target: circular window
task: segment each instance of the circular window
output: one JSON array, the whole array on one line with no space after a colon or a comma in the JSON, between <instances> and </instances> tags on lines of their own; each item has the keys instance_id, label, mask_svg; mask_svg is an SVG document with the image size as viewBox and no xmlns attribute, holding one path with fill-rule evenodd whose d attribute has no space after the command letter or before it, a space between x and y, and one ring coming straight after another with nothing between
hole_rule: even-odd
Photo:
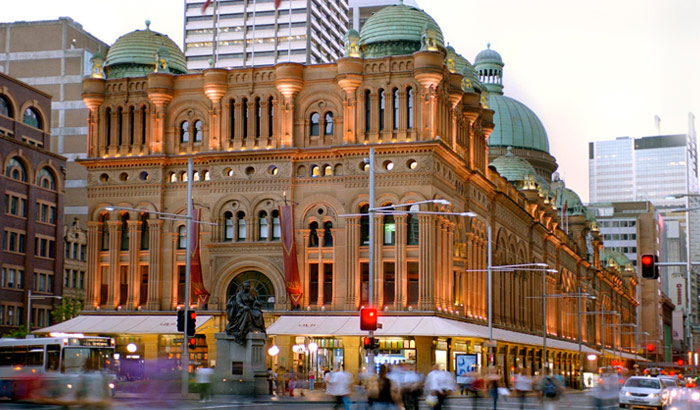
<instances>
[{"instance_id":1,"label":"circular window","mask_svg":"<svg viewBox=\"0 0 700 410\"><path fill-rule=\"evenodd\" d=\"M121 181L128 181L129 177L127 173L125 172L124 172L119 175L120 182Z\"/></svg>"},{"instance_id":2,"label":"circular window","mask_svg":"<svg viewBox=\"0 0 700 410\"><path fill-rule=\"evenodd\" d=\"M257 271L246 271L238 275L232 280L228 286L226 294L227 300L238 293L238 291L242 289L243 283L247 281L250 282L251 292L261 304L263 309L274 309L274 288L269 278L263 274Z\"/></svg>"},{"instance_id":3,"label":"circular window","mask_svg":"<svg viewBox=\"0 0 700 410\"><path fill-rule=\"evenodd\" d=\"M409 169L413 170L417 168L418 164L417 165L417 161L411 159L411 160L408 161L406 165L408 169Z\"/></svg>"},{"instance_id":4,"label":"circular window","mask_svg":"<svg viewBox=\"0 0 700 410\"><path fill-rule=\"evenodd\" d=\"M226 167L223 171L223 175L227 177L233 177L234 173L233 169Z\"/></svg>"},{"instance_id":5,"label":"circular window","mask_svg":"<svg viewBox=\"0 0 700 410\"><path fill-rule=\"evenodd\" d=\"M101 182L108 182L109 180L109 175L105 173L102 173L99 178Z\"/></svg>"},{"instance_id":6,"label":"circular window","mask_svg":"<svg viewBox=\"0 0 700 410\"><path fill-rule=\"evenodd\" d=\"M323 215L325 211L324 210L323 208L318 208L317 212L319 215Z\"/></svg>"},{"instance_id":7,"label":"circular window","mask_svg":"<svg viewBox=\"0 0 700 410\"><path fill-rule=\"evenodd\" d=\"M273 176L278 174L278 168L274 165L272 165L268 167L268 173Z\"/></svg>"},{"instance_id":8,"label":"circular window","mask_svg":"<svg viewBox=\"0 0 700 410\"><path fill-rule=\"evenodd\" d=\"M359 169L365 172L368 172L369 170L369 164L364 162L361 162L359 165Z\"/></svg>"},{"instance_id":9,"label":"circular window","mask_svg":"<svg viewBox=\"0 0 700 410\"><path fill-rule=\"evenodd\" d=\"M385 169L389 171L393 170L394 166L394 163L391 161L385 161L383 165L384 169Z\"/></svg>"},{"instance_id":10,"label":"circular window","mask_svg":"<svg viewBox=\"0 0 700 410\"><path fill-rule=\"evenodd\" d=\"M142 171L139 175L140 180L145 181L147 181L149 177L149 176L148 172L144 171Z\"/></svg>"},{"instance_id":11,"label":"circular window","mask_svg":"<svg viewBox=\"0 0 700 410\"><path fill-rule=\"evenodd\" d=\"M255 174L255 168L251 166L250 166L246 168L245 173L247 176L251 176Z\"/></svg>"}]
</instances>

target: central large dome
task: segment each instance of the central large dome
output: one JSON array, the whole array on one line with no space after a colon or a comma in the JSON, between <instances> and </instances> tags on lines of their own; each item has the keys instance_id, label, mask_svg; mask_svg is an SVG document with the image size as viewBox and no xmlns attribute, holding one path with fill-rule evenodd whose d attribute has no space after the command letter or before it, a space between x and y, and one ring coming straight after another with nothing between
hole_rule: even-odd
<instances>
[{"instance_id":1,"label":"central large dome","mask_svg":"<svg viewBox=\"0 0 700 410\"><path fill-rule=\"evenodd\" d=\"M406 55L420 50L423 33L426 28L434 30L436 34L435 40L439 46L444 47L444 41L442 33L438 25L433 18L422 10L401 3L382 8L368 19L363 26L360 33L361 43L365 57L381 57L391 55Z\"/></svg>"},{"instance_id":2,"label":"central large dome","mask_svg":"<svg viewBox=\"0 0 700 410\"><path fill-rule=\"evenodd\" d=\"M494 129L488 139L488 145L491 147L513 147L531 149L544 152L549 154L549 146L547 134L543 125L535 113L524 104L516 100L501 94L493 93L488 93L488 100L489 108L495 111L493 121L495 125Z\"/></svg>"}]
</instances>

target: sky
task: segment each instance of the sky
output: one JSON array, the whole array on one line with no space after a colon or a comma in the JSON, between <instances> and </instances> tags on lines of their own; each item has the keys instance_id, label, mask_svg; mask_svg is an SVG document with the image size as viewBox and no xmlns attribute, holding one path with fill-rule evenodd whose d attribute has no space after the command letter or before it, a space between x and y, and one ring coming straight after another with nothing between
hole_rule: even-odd
<instances>
[{"instance_id":1,"label":"sky","mask_svg":"<svg viewBox=\"0 0 700 410\"><path fill-rule=\"evenodd\" d=\"M504 94L525 104L538 115L548 133L551 154L558 160L560 177L587 202L588 198L588 142L627 136L634 138L658 134L654 118L659 115L661 134L687 133L688 129L688 113L700 114L700 0L598 0L576 1L548 0L417 0L418 4L438 22L447 42L472 63L477 53L485 48L487 43L502 56L504 63ZM33 0L30 8L23 2L5 0L0 17L1 22L44 20L67 16L82 25L84 29L110 45L121 35L145 27L144 20L151 19L151 29L166 34L182 47L184 0L122 0L118 2L103 0Z\"/></svg>"}]
</instances>

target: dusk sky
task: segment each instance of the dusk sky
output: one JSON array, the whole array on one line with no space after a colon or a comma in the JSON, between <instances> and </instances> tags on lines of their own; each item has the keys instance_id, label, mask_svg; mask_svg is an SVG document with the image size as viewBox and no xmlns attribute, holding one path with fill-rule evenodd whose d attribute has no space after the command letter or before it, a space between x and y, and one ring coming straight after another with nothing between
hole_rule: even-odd
<instances>
[{"instance_id":1,"label":"dusk sky","mask_svg":"<svg viewBox=\"0 0 700 410\"><path fill-rule=\"evenodd\" d=\"M588 142L625 136L636 137L656 135L654 115L661 117L661 134L687 133L688 129L688 113L700 114L700 2L693 0L591 0L578 2L555 0L493 0L480 2L468 0L416 0L438 22L447 41L470 62L488 44L502 55L504 62L504 94L525 103L540 117L548 133L551 153L558 161L560 174L568 186L578 192L584 202L588 200ZM29 8L24 2L6 2L0 16L1 22L43 20L67 16L81 24L86 30L109 45L125 33L145 27L144 20L151 19L151 29L166 34L183 47L183 0L121 0L117 2L102 0L34 0Z\"/></svg>"}]
</instances>

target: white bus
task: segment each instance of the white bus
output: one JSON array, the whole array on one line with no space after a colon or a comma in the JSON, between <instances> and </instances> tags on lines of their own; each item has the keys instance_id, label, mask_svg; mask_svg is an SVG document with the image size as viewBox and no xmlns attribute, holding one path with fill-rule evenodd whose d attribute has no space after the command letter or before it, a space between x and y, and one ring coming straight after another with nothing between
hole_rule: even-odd
<instances>
[{"instance_id":1,"label":"white bus","mask_svg":"<svg viewBox=\"0 0 700 410\"><path fill-rule=\"evenodd\" d=\"M115 343L114 338L85 336L81 334L51 334L52 337L20 339L0 339L0 397L8 397L12 400L46 398L48 391L53 398L66 397L66 390L73 390L78 396L82 394L77 387L85 385L85 374L99 374L105 382L105 387L112 396L114 391L114 349Z\"/></svg>"}]
</instances>

